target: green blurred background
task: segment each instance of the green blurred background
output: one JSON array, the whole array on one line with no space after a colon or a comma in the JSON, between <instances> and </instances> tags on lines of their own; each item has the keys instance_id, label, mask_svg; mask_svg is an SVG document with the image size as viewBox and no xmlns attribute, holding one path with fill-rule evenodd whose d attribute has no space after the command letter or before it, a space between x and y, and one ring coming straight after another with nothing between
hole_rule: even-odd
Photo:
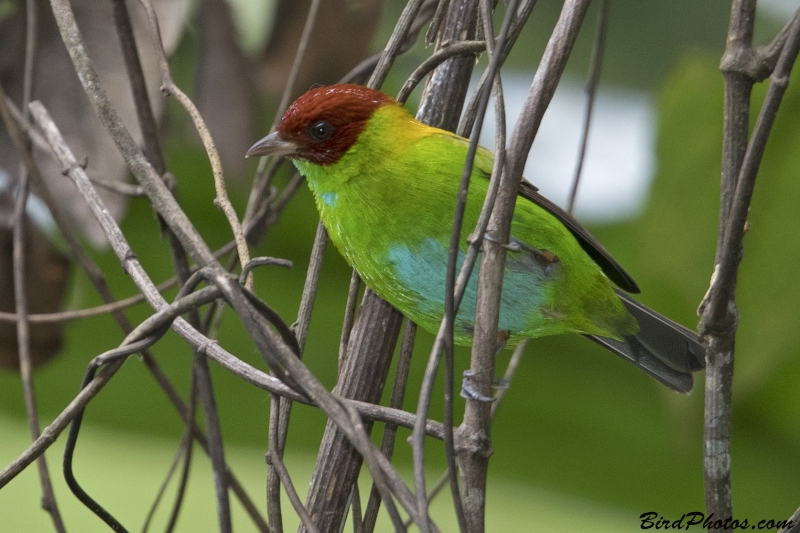
<instances>
[{"instance_id":1,"label":"green blurred background","mask_svg":"<svg viewBox=\"0 0 800 533\"><path fill-rule=\"evenodd\" d=\"M684 397L664 389L640 372L577 335L533 340L494 423L488 506L488 531L639 530L639 515L650 510L673 520L688 512L703 511L702 446L703 373L693 394ZM650 91L657 106L657 171L644 211L634 220L590 228L642 286L641 301L688 326L696 326L695 310L707 287L712 268L717 227L723 85L717 66L724 46L729 6L726 1L614 1L602 81L610 86ZM800 92L794 75L767 148L753 201L738 288L741 322L738 330L733 423L733 488L735 517L752 521L788 518L800 503L800 426L798 420L800 361L800 291L796 281L800 276L800 214ZM176 449L183 426L143 365L132 358L89 407L77 453L77 476L130 527L137 529ZM262 503L269 396L212 365L221 421L230 459L258 504ZM271 255L294 260L294 269L262 268L255 274L259 294L291 323L296 314L318 217L309 192L304 186L254 255ZM76 393L87 361L118 344L124 336L108 316L69 323L65 353L35 374L42 423L52 420ZM351 270L329 246L305 354L307 366L330 388L335 384L338 338ZM198 145L175 136L168 139L170 169L177 178L180 202L212 248L231 239L223 214L212 206L214 193L210 170ZM169 253L146 201L134 200L122 227L139 259L156 283L171 276ZM0 492L0 515L11 531L49 531L49 519L40 511L36 471L32 467ZM304 493L326 419L313 408L295 407L286 455L296 486ZM0 373L0 462L5 466L25 448L28 437L18 374ZM216 523L207 460L197 453L188 502L178 531L213 531ZM541 0L507 67L531 72L560 8L559 2ZM171 332L152 351L183 394L187 391L192 359L190 349ZM47 455L70 531L103 531L105 527L74 501L61 480L58 452ZM262 368L264 364L234 316L228 314L219 335L221 344L245 361ZM413 411L432 336L420 331L405 408ZM95 254L119 297L136 291L110 251ZM591 10L567 72L581 77L587 68L594 14ZM391 95L427 52L419 46L398 61L384 89ZM101 302L80 272L74 276L70 308L90 307ZM381 48L403 3L387 2L375 50ZM191 31L172 61L178 73L190 63L194 52ZM410 472L409 432L399 432L395 461ZM433 443L427 456L431 480L438 478L444 464L439 443ZM763 43L779 27L774 19L760 18L757 34ZM240 214L246 200L245 185L231 192ZM150 309L140 306L128 312L135 324L147 317ZM275 102L264 102L263 129L268 129ZM435 510L448 531L447 498ZM468 365L468 352L462 350L456 361L458 374ZM441 418L440 383L431 415ZM253 527L237 513L237 532ZM498 368L505 367L509 351L499 355ZM186 121L172 107L171 121ZM755 101L761 101L765 87L757 86ZM463 400L457 399L456 414L463 412Z\"/></svg>"}]
</instances>

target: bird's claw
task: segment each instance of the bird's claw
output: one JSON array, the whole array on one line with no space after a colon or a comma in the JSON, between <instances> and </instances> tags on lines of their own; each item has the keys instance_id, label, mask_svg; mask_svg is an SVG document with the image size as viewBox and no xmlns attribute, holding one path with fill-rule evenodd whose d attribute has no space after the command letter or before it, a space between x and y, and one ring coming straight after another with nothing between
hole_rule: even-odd
<instances>
[{"instance_id":1,"label":"bird's claw","mask_svg":"<svg viewBox=\"0 0 800 533\"><path fill-rule=\"evenodd\" d=\"M494 243L512 252L520 252L522 249L519 242L512 238L511 242L505 243L500 242L492 236L489 232L485 232L483 239Z\"/></svg>"},{"instance_id":2,"label":"bird's claw","mask_svg":"<svg viewBox=\"0 0 800 533\"><path fill-rule=\"evenodd\" d=\"M489 397L482 394L475 390L470 383L470 379L475 375L474 372L468 369L464 371L460 396L465 399L478 401L486 403L490 403L495 401L495 398ZM502 378L495 377L493 381L492 388L497 389L508 389L510 385L508 381Z\"/></svg>"}]
</instances>

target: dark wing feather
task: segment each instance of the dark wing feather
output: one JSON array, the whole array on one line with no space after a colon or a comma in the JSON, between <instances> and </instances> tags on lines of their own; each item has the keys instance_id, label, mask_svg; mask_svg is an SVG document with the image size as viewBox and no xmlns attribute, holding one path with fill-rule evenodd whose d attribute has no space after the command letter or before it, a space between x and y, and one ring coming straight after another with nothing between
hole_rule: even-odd
<instances>
[{"instance_id":1,"label":"dark wing feather","mask_svg":"<svg viewBox=\"0 0 800 533\"><path fill-rule=\"evenodd\" d=\"M544 209L560 221L575 237L582 248L601 268L608 278L619 287L627 292L636 294L640 293L640 288L631 276L610 254L601 243L567 212L540 194L536 187L525 181L521 181L518 194Z\"/></svg>"}]
</instances>

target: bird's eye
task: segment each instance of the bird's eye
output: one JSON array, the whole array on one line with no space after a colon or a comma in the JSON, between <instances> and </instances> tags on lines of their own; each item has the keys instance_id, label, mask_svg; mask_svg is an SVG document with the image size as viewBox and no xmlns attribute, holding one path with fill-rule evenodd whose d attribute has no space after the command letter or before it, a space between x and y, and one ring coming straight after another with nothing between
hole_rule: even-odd
<instances>
[{"instance_id":1,"label":"bird's eye","mask_svg":"<svg viewBox=\"0 0 800 533\"><path fill-rule=\"evenodd\" d=\"M325 120L314 123L310 128L310 132L311 136L315 142L321 142L326 140L330 138L333 132L334 128L329 122Z\"/></svg>"}]
</instances>

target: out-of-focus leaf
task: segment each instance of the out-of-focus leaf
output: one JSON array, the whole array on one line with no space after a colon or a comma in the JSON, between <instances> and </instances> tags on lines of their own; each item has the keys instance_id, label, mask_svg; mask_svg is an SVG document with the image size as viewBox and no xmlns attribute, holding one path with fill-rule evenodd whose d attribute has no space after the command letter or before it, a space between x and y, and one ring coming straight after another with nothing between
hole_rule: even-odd
<instances>
[{"instance_id":1,"label":"out-of-focus leaf","mask_svg":"<svg viewBox=\"0 0 800 533\"><path fill-rule=\"evenodd\" d=\"M71 262L52 245L45 233L40 230L30 217L25 216L25 290L28 313L48 313L60 310L67 287ZM13 199L9 188L0 190L0 281L0 312L16 312L13 267ZM30 324L30 353L33 366L37 366L52 358L62 347L62 323L47 323L43 324ZM18 369L19 363L16 324L12 322L0 322L0 369Z\"/></svg>"},{"instance_id":2,"label":"out-of-focus leaf","mask_svg":"<svg viewBox=\"0 0 800 533\"><path fill-rule=\"evenodd\" d=\"M108 181L127 180L128 172L110 137L100 123L78 80L47 2L41 0L38 4L38 34L33 81L33 99L44 102L76 156L88 159L87 172L92 176ZM73 8L87 48L99 72L100 80L121 117L136 138L140 139L128 78L113 20L111 2L99 2L92 0L73 1ZM62 175L60 166L47 150L35 149L35 157L50 192L69 221L95 246L105 246L105 237L71 181ZM17 1L17 11L0 22L0 78L14 102L20 103L23 80L25 12L23 2ZM148 86L151 104L157 117L162 113L164 102L159 90L160 82L155 51L144 12L137 2L129 1L129 9ZM160 17L165 46L170 51L175 48L180 32L184 25L187 6L186 0L159 0L155 4ZM13 176L17 170L18 160L5 129L0 129L0 166ZM118 219L124 214L127 204L125 197L100 189L100 193L110 213Z\"/></svg>"},{"instance_id":3,"label":"out-of-focus leaf","mask_svg":"<svg viewBox=\"0 0 800 533\"><path fill-rule=\"evenodd\" d=\"M294 90L294 98L307 91L313 84L333 84L368 55L379 20L381 4L378 0L325 0L321 4ZM259 83L270 95L280 95L284 90L311 4L311 0L279 0L277 4L274 26L267 45L260 59L259 70Z\"/></svg>"},{"instance_id":4,"label":"out-of-focus leaf","mask_svg":"<svg viewBox=\"0 0 800 533\"><path fill-rule=\"evenodd\" d=\"M241 176L246 168L243 155L256 137L255 93L253 67L239 47L230 7L225 0L203 0L200 4L198 13L201 30L199 45L194 99L211 132L220 156L227 169L235 176Z\"/></svg>"}]
</instances>

